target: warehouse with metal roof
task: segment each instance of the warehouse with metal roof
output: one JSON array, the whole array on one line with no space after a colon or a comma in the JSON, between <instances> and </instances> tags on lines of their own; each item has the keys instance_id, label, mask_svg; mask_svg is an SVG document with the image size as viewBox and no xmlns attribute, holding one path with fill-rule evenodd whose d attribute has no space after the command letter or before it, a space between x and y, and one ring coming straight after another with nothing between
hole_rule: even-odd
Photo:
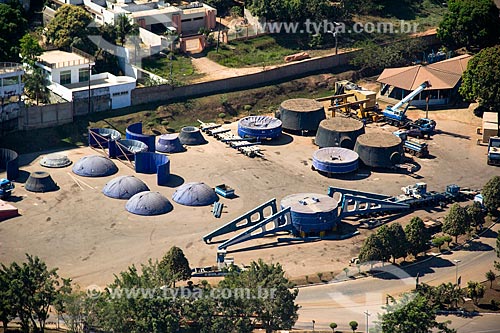
<instances>
[{"instance_id":1,"label":"warehouse with metal roof","mask_svg":"<svg viewBox=\"0 0 500 333\"><path fill-rule=\"evenodd\" d=\"M422 107L426 105L426 99L429 95L429 105L445 105L451 103L457 95L463 73L467 68L468 61L473 57L470 55L466 54L424 66L420 64L411 66L396 68L388 68L384 70L378 78L377 81L382 84L380 95L381 99L385 98L400 100L418 87L423 82L428 81L431 85L423 91L411 101L411 105Z\"/></svg>"}]
</instances>

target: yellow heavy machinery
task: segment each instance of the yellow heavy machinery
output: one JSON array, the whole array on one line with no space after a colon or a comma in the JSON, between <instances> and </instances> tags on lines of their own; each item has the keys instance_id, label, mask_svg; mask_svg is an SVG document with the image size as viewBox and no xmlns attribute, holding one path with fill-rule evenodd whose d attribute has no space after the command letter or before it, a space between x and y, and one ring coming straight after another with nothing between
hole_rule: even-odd
<instances>
[{"instance_id":1,"label":"yellow heavy machinery","mask_svg":"<svg viewBox=\"0 0 500 333\"><path fill-rule=\"evenodd\" d=\"M329 111L332 111L332 116L334 116L335 112L339 111L349 116L370 121L377 121L382 117L378 112L378 106L376 102L376 92L365 89L347 80L346 80L336 82L335 87L335 94L330 96L316 99L319 102L329 101L331 103L327 107Z\"/></svg>"}]
</instances>

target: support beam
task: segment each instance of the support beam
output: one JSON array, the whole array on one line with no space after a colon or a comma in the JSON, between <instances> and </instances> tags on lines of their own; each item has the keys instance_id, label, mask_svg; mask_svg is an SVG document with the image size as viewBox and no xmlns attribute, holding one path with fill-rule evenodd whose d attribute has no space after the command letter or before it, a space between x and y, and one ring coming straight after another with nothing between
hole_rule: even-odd
<instances>
[{"instance_id":1,"label":"support beam","mask_svg":"<svg viewBox=\"0 0 500 333\"><path fill-rule=\"evenodd\" d=\"M410 209L410 205L406 204L398 203L387 200L382 200L368 197L345 194L342 198L341 207L341 211L338 217L342 218L352 216L365 215L375 213L406 210Z\"/></svg>"},{"instance_id":2,"label":"support beam","mask_svg":"<svg viewBox=\"0 0 500 333\"><path fill-rule=\"evenodd\" d=\"M277 208L276 199L274 198L251 210L235 219L220 227L208 234L203 237L203 240L207 243L211 242L212 238L252 226L253 226L264 220L269 217L264 215L264 211L267 207L271 207L271 216L277 213ZM259 216L257 220L252 220L252 216L258 212Z\"/></svg>"},{"instance_id":3,"label":"support beam","mask_svg":"<svg viewBox=\"0 0 500 333\"><path fill-rule=\"evenodd\" d=\"M218 246L218 250L226 250L230 246L234 245L250 240L258 238L262 238L267 235L274 234L285 231L291 232L293 227L290 212L290 207L286 208L286 209L279 212L256 224L252 227L245 231L237 235Z\"/></svg>"},{"instance_id":4,"label":"support beam","mask_svg":"<svg viewBox=\"0 0 500 333\"><path fill-rule=\"evenodd\" d=\"M382 200L391 198L391 196L386 195L360 191L342 188L334 187L329 186L327 195L331 197L333 197L334 193L339 193L343 195L348 194L355 196L359 196L373 198Z\"/></svg>"}]
</instances>

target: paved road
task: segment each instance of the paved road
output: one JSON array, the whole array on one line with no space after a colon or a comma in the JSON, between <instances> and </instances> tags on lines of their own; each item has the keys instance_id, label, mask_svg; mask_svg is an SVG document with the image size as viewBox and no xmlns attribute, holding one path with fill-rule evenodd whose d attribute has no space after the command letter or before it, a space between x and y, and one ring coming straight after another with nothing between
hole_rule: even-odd
<instances>
[{"instance_id":1,"label":"paved road","mask_svg":"<svg viewBox=\"0 0 500 333\"><path fill-rule=\"evenodd\" d=\"M414 289L417 273L420 277L418 281L433 285L437 285L444 282L456 282L456 276L461 277L462 285L471 280L484 280L484 273L491 268L496 257L494 250L496 233L500 228L498 224L489 231L462 250L436 257L403 270L387 264L383 269L393 274L384 273L378 276L346 281L344 276L338 277L345 280L329 284L301 288L297 301L300 306L297 328L312 328L312 320L315 320L315 328L328 328L329 322L336 322L339 326L339 330L348 329L348 322L352 320L358 321L360 330L366 330L366 318L365 311L369 312L369 327L377 318L377 313L382 313L386 300L387 295L397 295L403 292L408 292ZM469 319L452 316L442 318L442 320L452 320L452 327L458 328L458 332L500 332L500 316L492 315L485 315ZM455 260L459 260L457 267ZM353 267L354 272L358 268Z\"/></svg>"}]
</instances>

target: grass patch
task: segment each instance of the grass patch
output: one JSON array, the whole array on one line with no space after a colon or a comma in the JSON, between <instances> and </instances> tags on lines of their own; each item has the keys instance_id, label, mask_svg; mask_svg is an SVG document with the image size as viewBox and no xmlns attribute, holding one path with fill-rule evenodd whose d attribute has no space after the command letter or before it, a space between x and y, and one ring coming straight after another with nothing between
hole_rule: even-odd
<instances>
[{"instance_id":1,"label":"grass patch","mask_svg":"<svg viewBox=\"0 0 500 333\"><path fill-rule=\"evenodd\" d=\"M271 34L246 40L233 41L226 45L221 45L217 53L213 47L207 53L208 58L222 65L233 68L256 66L266 66L284 63L284 57L298 52L307 51L313 57L332 53L335 44L332 35L327 33L323 35L323 43L320 49L312 48L310 44L311 35L305 33L295 34L282 33L280 34ZM380 22L391 22L397 31L402 20L411 25L417 24L417 31L420 32L437 27L447 9L443 6L441 1L435 0L420 0L404 8L400 6L393 6L381 16L355 16L351 22L345 22L347 30L351 29L355 22L363 24L370 22L376 24ZM338 48L347 49L356 47L357 43L365 41L380 43L388 42L407 37L407 34L393 33L357 33L345 31L338 36Z\"/></svg>"},{"instance_id":2,"label":"grass patch","mask_svg":"<svg viewBox=\"0 0 500 333\"><path fill-rule=\"evenodd\" d=\"M172 75L173 81L181 85L185 85L190 83L197 79L201 78L205 74L198 73L192 64L190 57L182 54L174 54L171 61L169 56L167 56L156 54L155 55L142 59L142 68L166 79L170 79L170 72L172 67Z\"/></svg>"},{"instance_id":3,"label":"grass patch","mask_svg":"<svg viewBox=\"0 0 500 333\"><path fill-rule=\"evenodd\" d=\"M279 40L275 35L267 35L243 41L236 41L232 42L228 45L221 45L218 52L213 48L209 50L207 54L208 58L224 66L235 68L249 66L262 66L278 64L284 62L283 58L288 55L298 52L302 50L301 43L297 43L294 47L291 42L284 45L280 45ZM293 40L295 35L289 35L288 39Z\"/></svg>"}]
</instances>

